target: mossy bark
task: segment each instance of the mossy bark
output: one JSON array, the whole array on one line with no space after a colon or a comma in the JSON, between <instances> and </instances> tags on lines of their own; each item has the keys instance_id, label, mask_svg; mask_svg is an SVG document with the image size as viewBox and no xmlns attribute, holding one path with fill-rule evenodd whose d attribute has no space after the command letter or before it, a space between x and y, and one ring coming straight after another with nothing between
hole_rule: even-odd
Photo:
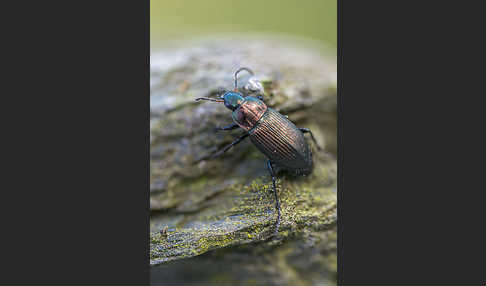
<instances>
[{"instance_id":1,"label":"mossy bark","mask_svg":"<svg viewBox=\"0 0 486 286\"><path fill-rule=\"evenodd\" d=\"M183 286L188 277L185 269L189 268L200 274L196 285L226 284L241 285L266 285L273 284L296 285L335 285L336 271L336 118L336 65L334 59L326 56L322 49L289 40L245 36L237 37L210 38L191 42L180 42L151 55L151 142L150 205L151 215L150 264L159 266L153 269L153 280L162 279ZM325 152L318 152L310 139L315 165L313 173L306 177L279 176L278 189L282 211L282 220L279 233L274 235L276 215L274 198L264 156L247 139L216 159L210 161L208 157L240 135L242 130L216 132L213 128L231 123L231 112L221 104L194 101L195 97L214 96L220 87L232 89L232 74L239 66L249 66L265 85L265 102L271 107L288 116L297 126L310 128ZM242 74L239 82L242 87L249 77ZM238 275L250 275L248 279L237 279Z\"/></svg>"}]
</instances>

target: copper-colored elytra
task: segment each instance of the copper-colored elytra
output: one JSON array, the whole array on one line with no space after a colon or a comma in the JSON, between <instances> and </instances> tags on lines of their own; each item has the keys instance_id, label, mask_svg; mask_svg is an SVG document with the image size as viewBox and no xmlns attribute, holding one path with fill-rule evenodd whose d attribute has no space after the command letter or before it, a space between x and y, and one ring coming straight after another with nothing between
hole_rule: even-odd
<instances>
[{"instance_id":1,"label":"copper-colored elytra","mask_svg":"<svg viewBox=\"0 0 486 286\"><path fill-rule=\"evenodd\" d=\"M216 102L224 102L224 100L220 99L209 98L205 97L202 97L195 99L195 101L206 100Z\"/></svg>"},{"instance_id":2,"label":"copper-colored elytra","mask_svg":"<svg viewBox=\"0 0 486 286\"><path fill-rule=\"evenodd\" d=\"M279 128L275 128L274 124L279 125L280 122L278 117L271 113L252 135L257 135L262 142L268 150L276 150L277 152L274 156L282 155L288 159L293 159L295 156L295 148L290 144L289 135L290 131L283 126L279 126Z\"/></svg>"}]
</instances>

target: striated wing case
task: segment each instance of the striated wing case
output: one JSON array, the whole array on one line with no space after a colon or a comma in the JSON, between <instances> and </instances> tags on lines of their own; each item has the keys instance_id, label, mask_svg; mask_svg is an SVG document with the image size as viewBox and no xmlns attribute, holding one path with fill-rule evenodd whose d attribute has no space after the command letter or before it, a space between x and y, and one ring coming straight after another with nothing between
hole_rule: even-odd
<instances>
[{"instance_id":1,"label":"striated wing case","mask_svg":"<svg viewBox=\"0 0 486 286\"><path fill-rule=\"evenodd\" d=\"M284 168L295 172L305 174L310 172L312 168L312 155L309 146L304 137L303 133L290 121L285 117L269 107L262 117L254 127L249 132L251 140L258 149L268 157L271 161Z\"/></svg>"}]
</instances>

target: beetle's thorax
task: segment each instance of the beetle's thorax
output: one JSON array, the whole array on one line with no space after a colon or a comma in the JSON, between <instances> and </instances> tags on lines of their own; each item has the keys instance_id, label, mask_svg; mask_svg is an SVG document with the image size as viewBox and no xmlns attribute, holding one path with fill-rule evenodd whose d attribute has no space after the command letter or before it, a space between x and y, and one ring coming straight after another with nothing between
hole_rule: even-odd
<instances>
[{"instance_id":1,"label":"beetle's thorax","mask_svg":"<svg viewBox=\"0 0 486 286\"><path fill-rule=\"evenodd\" d=\"M251 130L254 126L261 118L266 111L267 111L267 107L264 102L256 98L248 96L245 100L237 109L233 111L232 115L234 122L242 128L247 131Z\"/></svg>"}]
</instances>

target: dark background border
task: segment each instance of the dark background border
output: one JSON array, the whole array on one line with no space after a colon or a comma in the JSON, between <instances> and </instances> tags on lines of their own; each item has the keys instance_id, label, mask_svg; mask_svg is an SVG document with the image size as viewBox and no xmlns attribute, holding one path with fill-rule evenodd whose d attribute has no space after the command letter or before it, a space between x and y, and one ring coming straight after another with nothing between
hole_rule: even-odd
<instances>
[{"instance_id":1,"label":"dark background border","mask_svg":"<svg viewBox=\"0 0 486 286\"><path fill-rule=\"evenodd\" d=\"M4 61L2 66L7 72L2 84L5 89L2 115L8 126L3 132L4 169L1 204L3 213L2 245L7 251L2 251L4 270L2 274L3 285L149 285L149 64L150 60L149 33L149 1L107 1L57 2L31 2L1 9L14 17L5 19L7 32L2 35Z\"/></svg>"}]
</instances>

